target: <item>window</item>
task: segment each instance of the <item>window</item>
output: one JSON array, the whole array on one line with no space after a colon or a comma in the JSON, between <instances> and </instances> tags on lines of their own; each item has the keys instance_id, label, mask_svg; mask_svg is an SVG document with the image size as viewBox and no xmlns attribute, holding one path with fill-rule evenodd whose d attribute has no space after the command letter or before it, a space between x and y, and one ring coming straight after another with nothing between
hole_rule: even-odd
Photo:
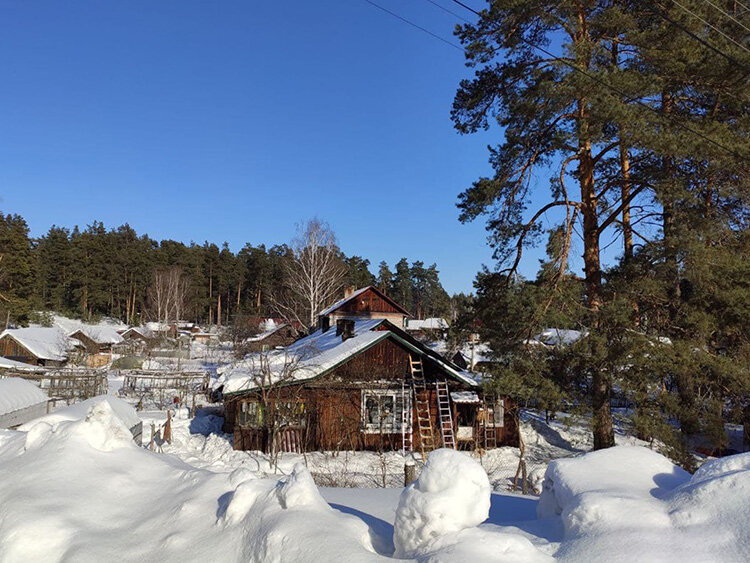
<instances>
[{"instance_id":1,"label":"window","mask_svg":"<svg viewBox=\"0 0 750 563\"><path fill-rule=\"evenodd\" d=\"M401 433L403 423L402 418L405 413L408 421L404 431L410 431L411 398L408 391L403 392L392 390L364 390L362 394L362 413L363 429L365 433Z\"/></svg>"},{"instance_id":2,"label":"window","mask_svg":"<svg viewBox=\"0 0 750 563\"><path fill-rule=\"evenodd\" d=\"M263 423L263 408L260 403L247 401L241 403L238 419L238 425L246 427L260 427Z\"/></svg>"},{"instance_id":3,"label":"window","mask_svg":"<svg viewBox=\"0 0 750 563\"><path fill-rule=\"evenodd\" d=\"M285 426L306 426L306 411L304 403L300 402L287 402L279 401L274 404L275 423L276 427ZM264 426L266 422L265 411L264 407L261 403L254 401L247 401L241 403L238 419L238 425L245 427L252 427L256 428Z\"/></svg>"},{"instance_id":4,"label":"window","mask_svg":"<svg viewBox=\"0 0 750 563\"><path fill-rule=\"evenodd\" d=\"M493 413L493 420L496 427L504 427L504 399L497 399L494 406Z\"/></svg>"}]
</instances>

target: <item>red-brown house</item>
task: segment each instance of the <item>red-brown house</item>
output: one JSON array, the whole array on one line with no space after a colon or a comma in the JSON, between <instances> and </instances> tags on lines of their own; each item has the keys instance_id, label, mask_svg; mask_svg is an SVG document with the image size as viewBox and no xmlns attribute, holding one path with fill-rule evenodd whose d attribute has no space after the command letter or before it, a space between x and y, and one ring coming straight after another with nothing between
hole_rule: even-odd
<instances>
[{"instance_id":1,"label":"red-brown house","mask_svg":"<svg viewBox=\"0 0 750 563\"><path fill-rule=\"evenodd\" d=\"M253 354L223 372L217 383L223 395L225 410L225 431L234 433L234 449L273 451L297 451L382 449L426 452L438 447L490 448L502 445L518 445L518 431L512 411L515 405L509 398L486 397L472 376L410 335L402 328L408 312L376 288L367 287L350 294L320 314L318 330L284 349Z\"/></svg>"}]
</instances>

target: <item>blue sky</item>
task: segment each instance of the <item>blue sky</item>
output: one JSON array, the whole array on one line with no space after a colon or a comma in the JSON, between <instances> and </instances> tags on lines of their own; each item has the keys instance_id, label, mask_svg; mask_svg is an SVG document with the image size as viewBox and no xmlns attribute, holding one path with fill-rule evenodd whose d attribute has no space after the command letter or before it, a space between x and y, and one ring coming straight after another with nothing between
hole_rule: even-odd
<instances>
[{"instance_id":1,"label":"blue sky","mask_svg":"<svg viewBox=\"0 0 750 563\"><path fill-rule=\"evenodd\" d=\"M24 215L36 237L54 224L72 227L100 220L110 227L126 223L156 239L226 242L236 251L246 242L273 244L290 240L297 222L318 215L335 228L344 252L369 257L375 270L380 259L393 264L401 257L438 264L447 291L468 291L480 265L493 263L482 222L464 226L457 221L456 196L476 178L489 172L486 145L497 141L500 131L462 137L454 130L448 114L459 80L470 75L461 53L360 0L335 0L270 2L131 1L2 2L0 24L0 122L0 210ZM378 3L451 40L455 19L424 0L378 0ZM522 272L535 273L539 251L525 257Z\"/></svg>"}]
</instances>

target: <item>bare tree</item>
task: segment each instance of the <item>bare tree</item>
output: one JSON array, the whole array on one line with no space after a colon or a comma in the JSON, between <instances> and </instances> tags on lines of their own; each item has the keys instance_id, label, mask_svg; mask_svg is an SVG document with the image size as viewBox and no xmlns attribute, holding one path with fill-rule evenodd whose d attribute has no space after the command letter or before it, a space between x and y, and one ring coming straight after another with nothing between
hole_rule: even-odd
<instances>
[{"instance_id":1,"label":"bare tree","mask_svg":"<svg viewBox=\"0 0 750 563\"><path fill-rule=\"evenodd\" d=\"M190 280L184 274L182 268L178 266L155 270L153 281L148 293L151 316L164 325L168 325L170 321L178 322L181 318L185 309Z\"/></svg>"},{"instance_id":2,"label":"bare tree","mask_svg":"<svg viewBox=\"0 0 750 563\"><path fill-rule=\"evenodd\" d=\"M281 313L309 328L315 325L317 314L341 293L345 275L345 268L340 258L340 253L334 233L326 221L315 218L297 226L297 234L291 245L293 257L288 263L284 272L285 277L283 297L277 295L272 299Z\"/></svg>"}]
</instances>

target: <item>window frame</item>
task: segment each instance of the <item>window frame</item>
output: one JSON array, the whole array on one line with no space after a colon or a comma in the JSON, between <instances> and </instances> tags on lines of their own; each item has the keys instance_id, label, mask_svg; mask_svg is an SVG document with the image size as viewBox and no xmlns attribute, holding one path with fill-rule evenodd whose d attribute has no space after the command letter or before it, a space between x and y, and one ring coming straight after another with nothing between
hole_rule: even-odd
<instances>
[{"instance_id":1,"label":"window frame","mask_svg":"<svg viewBox=\"0 0 750 563\"><path fill-rule=\"evenodd\" d=\"M363 389L361 392L361 422L362 432L366 434L399 434L403 432L409 432L411 429L411 418L406 428L403 428L402 418L405 411L409 417L412 411L411 398L411 393L396 389ZM368 422L369 418L368 405L367 406L368 398L376 398L378 406L378 416L383 416L380 412L382 405L382 400L387 397L391 397L393 401L393 413L391 414L393 422L389 423L374 423Z\"/></svg>"}]
</instances>

